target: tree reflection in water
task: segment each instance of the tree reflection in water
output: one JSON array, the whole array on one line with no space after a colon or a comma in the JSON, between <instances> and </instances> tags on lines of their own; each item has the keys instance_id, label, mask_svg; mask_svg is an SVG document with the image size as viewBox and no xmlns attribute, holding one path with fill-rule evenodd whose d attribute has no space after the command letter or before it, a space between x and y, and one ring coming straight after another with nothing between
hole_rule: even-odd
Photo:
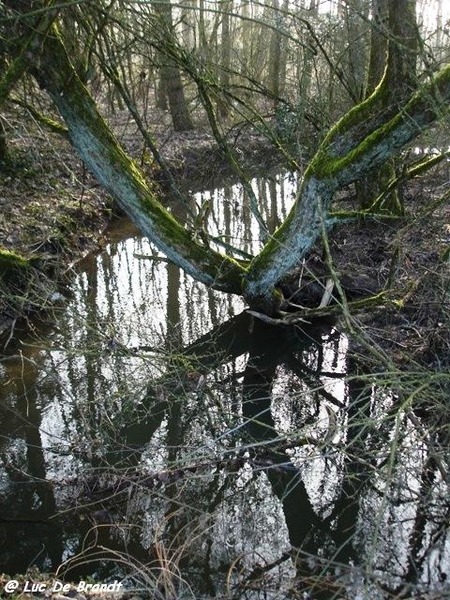
<instances>
[{"instance_id":1,"label":"tree reflection in water","mask_svg":"<svg viewBox=\"0 0 450 600\"><path fill-rule=\"evenodd\" d=\"M102 255L85 263L73 284L71 300L58 317L58 326L19 346L1 362L0 484L1 488L1 569L14 574L33 564L73 580L89 572L97 581L124 575L132 585L145 585L156 598L384 598L392 595L426 597L426 590L434 590L432 598L449 597L446 576L449 566L447 459L449 443L446 427L438 428L420 395L393 388L389 379L363 372L361 363L347 351L347 339L328 322L282 329L251 320L237 300L209 292L164 261L139 237L111 244ZM252 224L237 216L243 239L251 239ZM233 201L225 196L228 220L233 217ZM217 224L221 231L232 231L229 222ZM151 255L151 260L135 259L135 255Z\"/></svg>"}]
</instances>

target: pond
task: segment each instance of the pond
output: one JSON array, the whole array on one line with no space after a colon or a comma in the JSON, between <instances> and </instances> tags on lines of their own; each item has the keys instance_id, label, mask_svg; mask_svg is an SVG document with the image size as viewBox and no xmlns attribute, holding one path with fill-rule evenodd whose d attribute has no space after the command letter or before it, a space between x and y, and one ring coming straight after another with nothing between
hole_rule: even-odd
<instances>
[{"instance_id":1,"label":"pond","mask_svg":"<svg viewBox=\"0 0 450 600\"><path fill-rule=\"evenodd\" d=\"M367 372L349 348L348 338L331 322L304 323L288 328L271 327L248 316L240 299L207 290L164 259L126 220L111 230L105 251L78 264L68 289L62 290L54 318L10 339L0 358L0 572L14 574L34 566L71 582L89 575L98 583L119 579L130 589L147 591L152 598L352 598L422 597L447 597L450 557L448 522L450 505L444 458L430 450L427 415L410 412L408 400L395 391L392 381ZM208 226L219 242L234 245L244 254L258 251L259 231L238 185L192 195L193 207L211 203L214 208ZM273 230L289 209L295 190L295 178L281 174L252 181L262 205L261 212Z\"/></svg>"}]
</instances>

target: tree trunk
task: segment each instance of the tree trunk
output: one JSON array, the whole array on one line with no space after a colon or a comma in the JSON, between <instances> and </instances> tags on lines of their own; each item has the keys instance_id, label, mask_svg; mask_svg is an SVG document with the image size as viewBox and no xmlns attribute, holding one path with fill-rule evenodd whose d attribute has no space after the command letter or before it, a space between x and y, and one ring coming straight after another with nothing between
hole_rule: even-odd
<instances>
[{"instance_id":1,"label":"tree trunk","mask_svg":"<svg viewBox=\"0 0 450 600\"><path fill-rule=\"evenodd\" d=\"M159 73L160 79L157 98L159 107L164 107L166 101L164 96L166 94L171 115L174 130L179 132L193 129L193 125L187 105L179 67L175 64L169 52L164 52L165 46L176 45L175 34L172 19L172 8L170 2L165 2L161 3L153 3L153 8L160 19L161 23L160 39L158 41L159 51L159 55L161 62Z\"/></svg>"},{"instance_id":2,"label":"tree trunk","mask_svg":"<svg viewBox=\"0 0 450 600\"><path fill-rule=\"evenodd\" d=\"M222 8L221 45L221 62L220 79L219 79L221 90L228 90L230 83L231 55L231 41L230 30L231 26L230 19L230 13L233 9L233 0L226 0L223 4ZM226 100L222 94L218 99L217 107L220 120L225 121L229 115L230 111L230 104Z\"/></svg>"},{"instance_id":3,"label":"tree trunk","mask_svg":"<svg viewBox=\"0 0 450 600\"><path fill-rule=\"evenodd\" d=\"M390 31L387 76L391 99L395 101L402 100L404 96L416 88L417 82L417 60L419 45L419 40L416 16L416 0L389 0L389 27Z\"/></svg>"},{"instance_id":4,"label":"tree trunk","mask_svg":"<svg viewBox=\"0 0 450 600\"><path fill-rule=\"evenodd\" d=\"M5 51L12 53L12 58L5 72L0 78L0 108L13 88L32 63L33 54L37 52L42 42L43 37L52 25L59 12L55 9L48 7L46 11L41 14L39 13L32 27L16 40L10 41L12 51L5 42Z\"/></svg>"},{"instance_id":5,"label":"tree trunk","mask_svg":"<svg viewBox=\"0 0 450 600\"><path fill-rule=\"evenodd\" d=\"M3 121L0 115L0 163L4 163L7 161L8 155L6 138L6 134Z\"/></svg>"},{"instance_id":6,"label":"tree trunk","mask_svg":"<svg viewBox=\"0 0 450 600\"><path fill-rule=\"evenodd\" d=\"M279 11L279 4L278 0L272 0L272 4L273 8L275 29L271 32L271 39L269 57L269 76L268 87L274 97L274 107L276 108L279 102L280 90L280 75L282 35L281 28L282 16Z\"/></svg>"},{"instance_id":7,"label":"tree trunk","mask_svg":"<svg viewBox=\"0 0 450 600\"><path fill-rule=\"evenodd\" d=\"M13 51L13 58L8 65L5 59L6 52L9 48L6 40L2 40L2 45L0 59L1 74L0 79L0 110L6 101L11 91L19 80L27 71L32 61L33 52L38 50L42 42L42 38L51 26L58 14L57 10L51 8L51 2L46 11L42 14L38 14L32 28L21 37L17 52ZM6 162L8 155L8 150L4 123L0 116L0 162ZM16 46L11 39L15 51ZM5 2L5 5L11 4L11 2ZM11 8L15 8L14 3ZM14 40L16 44L18 40Z\"/></svg>"},{"instance_id":8,"label":"tree trunk","mask_svg":"<svg viewBox=\"0 0 450 600\"><path fill-rule=\"evenodd\" d=\"M345 52L346 66L346 74L348 81L348 88L352 100L358 102L362 101L365 96L365 88L366 82L368 46L367 41L367 27L366 25L369 14L369 5L368 0L347 0L340 4L346 30L346 48ZM377 82L381 79L381 75Z\"/></svg>"},{"instance_id":9,"label":"tree trunk","mask_svg":"<svg viewBox=\"0 0 450 600\"><path fill-rule=\"evenodd\" d=\"M368 94L372 94L381 79L387 62L386 77L386 83L387 93L382 100L382 104L387 110L401 100L415 88L417 49L418 40L415 13L415 0L373 0L372 4L373 20L368 81ZM400 216L404 214L403 202L398 189L394 189L387 195L382 193L396 176L394 162L391 160L356 184L356 188L361 208L373 212L384 212Z\"/></svg>"},{"instance_id":10,"label":"tree trunk","mask_svg":"<svg viewBox=\"0 0 450 600\"><path fill-rule=\"evenodd\" d=\"M159 74L158 80L157 80L155 96L156 98L156 107L161 110L168 110L169 108L167 92L167 89L161 76L161 68Z\"/></svg>"},{"instance_id":11,"label":"tree trunk","mask_svg":"<svg viewBox=\"0 0 450 600\"><path fill-rule=\"evenodd\" d=\"M388 25L389 13L388 0L372 0L372 23L370 44L369 65L368 79L366 93L366 97L372 94L381 80L386 66L388 49L389 29Z\"/></svg>"},{"instance_id":12,"label":"tree trunk","mask_svg":"<svg viewBox=\"0 0 450 600\"><path fill-rule=\"evenodd\" d=\"M165 91L167 95L172 122L174 130L180 132L190 130L194 128L187 105L182 82L181 75L179 68L169 63L164 65L160 69L160 84Z\"/></svg>"},{"instance_id":13,"label":"tree trunk","mask_svg":"<svg viewBox=\"0 0 450 600\"><path fill-rule=\"evenodd\" d=\"M387 93L385 80L377 89L376 93L347 113L330 131L306 171L294 205L284 223L274 234L257 257L251 262L245 279L244 296L250 305L269 314L277 310L280 300L275 290L277 283L290 271L295 268L320 236L324 228L331 227L335 223L327 218L328 209L335 192L382 166L404 146L413 140L442 113L442 102L448 103L450 98L450 66L446 66L431 82L420 89L394 111L386 111L379 101Z\"/></svg>"},{"instance_id":14,"label":"tree trunk","mask_svg":"<svg viewBox=\"0 0 450 600\"><path fill-rule=\"evenodd\" d=\"M316 52L315 47L315 43L309 31L305 40L305 47L303 48L301 61L299 59L298 88L297 121L301 132L303 132L305 125L305 116L307 109L312 77L314 62L314 57ZM318 0L310 0L309 11L312 18L318 17ZM300 18L304 18L303 14L304 8L300 8Z\"/></svg>"},{"instance_id":15,"label":"tree trunk","mask_svg":"<svg viewBox=\"0 0 450 600\"><path fill-rule=\"evenodd\" d=\"M175 263L196 279L215 289L241 294L241 280L244 270L237 261L203 246L195 241L190 233L168 212L157 201L155 192L146 183L137 167L125 153L98 112L94 102L71 65L57 31L53 30L46 38L42 52L42 59L33 72L41 86L47 89L68 127L73 146L94 175L147 237L152 241Z\"/></svg>"}]
</instances>

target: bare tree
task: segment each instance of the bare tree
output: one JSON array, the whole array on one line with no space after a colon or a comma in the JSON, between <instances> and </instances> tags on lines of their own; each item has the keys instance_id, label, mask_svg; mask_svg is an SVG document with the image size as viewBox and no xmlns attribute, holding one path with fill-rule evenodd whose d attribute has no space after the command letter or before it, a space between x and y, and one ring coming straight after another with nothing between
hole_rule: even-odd
<instances>
[{"instance_id":1,"label":"bare tree","mask_svg":"<svg viewBox=\"0 0 450 600\"><path fill-rule=\"evenodd\" d=\"M157 44L159 48L160 63L160 75L159 100L160 106L165 107L165 102L161 96L167 95L168 103L173 125L175 131L184 131L193 129L193 125L186 102L180 69L174 58L178 44L173 24L171 1L167 2L157 2L153 3L153 8L158 17L159 27Z\"/></svg>"},{"instance_id":2,"label":"bare tree","mask_svg":"<svg viewBox=\"0 0 450 600\"><path fill-rule=\"evenodd\" d=\"M415 11L415 0L372 0L372 23L370 55L367 92L366 97L373 93L382 79L386 68L386 75L384 85L385 93L381 100L381 106L388 111L416 86L416 66L418 50L418 36ZM402 215L404 211L403 203L398 189L394 188L388 195L383 193L395 176L395 169L393 161L389 161L377 171L358 182L357 189L361 208L375 212L386 212L397 215Z\"/></svg>"}]
</instances>

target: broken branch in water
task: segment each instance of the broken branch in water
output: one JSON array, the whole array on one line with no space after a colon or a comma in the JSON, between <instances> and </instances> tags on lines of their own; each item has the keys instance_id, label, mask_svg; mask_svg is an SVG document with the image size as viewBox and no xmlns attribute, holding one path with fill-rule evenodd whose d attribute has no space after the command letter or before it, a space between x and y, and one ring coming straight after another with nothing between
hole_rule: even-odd
<instances>
[{"instance_id":1,"label":"broken branch in water","mask_svg":"<svg viewBox=\"0 0 450 600\"><path fill-rule=\"evenodd\" d=\"M342 315L343 310L341 304L335 304L330 306L320 306L316 308L305 308L299 311L293 312L289 312L279 311L280 318L274 318L253 310L247 310L247 313L271 325L283 326L292 325L298 323L303 323L310 324L312 319ZM361 311L387 303L386 292L384 291L376 295L359 300L353 301L348 303L349 312Z\"/></svg>"}]
</instances>

